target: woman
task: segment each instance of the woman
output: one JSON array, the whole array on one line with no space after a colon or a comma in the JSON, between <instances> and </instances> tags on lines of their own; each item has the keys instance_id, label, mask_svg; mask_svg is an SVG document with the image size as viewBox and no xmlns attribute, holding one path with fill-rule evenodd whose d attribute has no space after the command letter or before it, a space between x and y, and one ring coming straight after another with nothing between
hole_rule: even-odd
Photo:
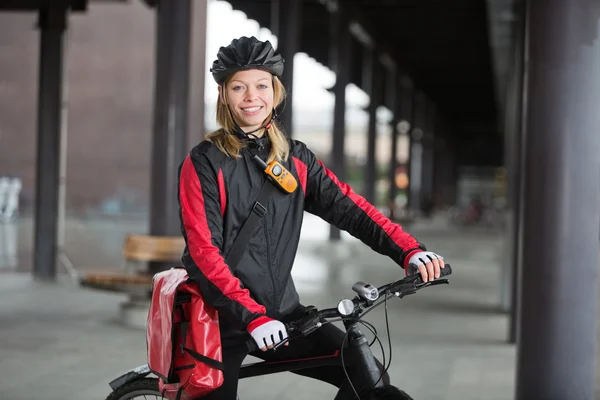
<instances>
[{"instance_id":1,"label":"woman","mask_svg":"<svg viewBox=\"0 0 600 400\"><path fill-rule=\"evenodd\" d=\"M284 322L296 319L304 312L290 275L299 240L303 215L305 210L350 233L380 253L388 255L403 268L415 263L425 280L437 278L444 263L440 256L428 251L410 235L394 224L327 169L303 143L286 138L275 122L275 109L285 99L285 90L279 78L283 74L284 60L273 49L268 41L262 42L253 37L242 37L221 48L210 70L218 85L217 121L221 127L193 149L180 167L179 196L183 234L187 245L182 260L190 277L197 282L206 302L218 310L223 348L224 384L204 399L236 400L240 364L248 353L246 342L251 336L261 350L252 354L266 360L276 360L329 355L340 348L344 332L332 325L326 325L307 338L295 340L276 352L266 351L287 337ZM270 185L264 172L257 167L253 158L255 154L268 163L277 159L298 181L298 188L291 194L274 190L266 206L267 211L262 220L263 226L255 231L233 274L222 255L228 254L240 228L252 210L263 184ZM344 371L337 367L322 367L297 373L328 382L339 387L345 379Z\"/></svg>"}]
</instances>

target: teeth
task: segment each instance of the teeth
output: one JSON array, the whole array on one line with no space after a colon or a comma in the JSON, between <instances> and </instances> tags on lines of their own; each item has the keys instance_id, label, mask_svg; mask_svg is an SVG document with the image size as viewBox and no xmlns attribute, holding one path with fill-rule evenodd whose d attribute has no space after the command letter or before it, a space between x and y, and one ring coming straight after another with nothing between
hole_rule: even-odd
<instances>
[{"instance_id":1,"label":"teeth","mask_svg":"<svg viewBox=\"0 0 600 400\"><path fill-rule=\"evenodd\" d=\"M251 108L243 108L244 111L249 112L253 112L257 111L262 107L253 107Z\"/></svg>"}]
</instances>

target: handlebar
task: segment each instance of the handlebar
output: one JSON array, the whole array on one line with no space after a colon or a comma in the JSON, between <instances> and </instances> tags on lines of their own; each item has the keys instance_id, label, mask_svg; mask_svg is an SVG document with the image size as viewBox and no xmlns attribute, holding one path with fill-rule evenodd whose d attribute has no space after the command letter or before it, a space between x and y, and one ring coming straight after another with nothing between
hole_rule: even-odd
<instances>
[{"instance_id":1,"label":"handlebar","mask_svg":"<svg viewBox=\"0 0 600 400\"><path fill-rule=\"evenodd\" d=\"M446 263L444 268L440 269L440 278L424 283L420 274L410 275L402 279L395 282L389 283L377 288L378 295L375 299L366 295L361 296L359 290L355 289L357 283L352 288L360 294L352 299L345 299L340 301L337 308L330 308L319 310L312 306L307 307L307 315L296 321L293 321L285 324L288 335L288 338L274 346L274 351L287 342L296 338L306 336L318 329L325 323L335 322L343 320L358 320L391 297L397 297L401 298L416 293L417 291L426 287L449 283L447 279L442 278L452 273L452 267ZM247 343L250 352L258 350L256 343L251 337ZM327 320L333 318L340 318L336 320ZM370 293L374 292L371 288Z\"/></svg>"},{"instance_id":2,"label":"handlebar","mask_svg":"<svg viewBox=\"0 0 600 400\"><path fill-rule=\"evenodd\" d=\"M417 290L430 286L441 284L448 283L448 279L440 279L451 274L453 270L449 264L445 264L444 268L440 269L440 277L431 281L424 283L420 274L409 275L403 279L393 283L385 285L377 289L381 292L395 293L398 292L405 295L412 294Z\"/></svg>"}]
</instances>

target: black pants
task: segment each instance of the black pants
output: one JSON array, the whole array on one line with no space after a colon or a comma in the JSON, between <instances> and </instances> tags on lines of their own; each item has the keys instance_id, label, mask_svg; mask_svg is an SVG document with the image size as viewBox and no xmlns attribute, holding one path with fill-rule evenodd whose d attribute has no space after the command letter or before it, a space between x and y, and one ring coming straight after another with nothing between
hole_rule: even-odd
<instances>
[{"instance_id":1,"label":"black pants","mask_svg":"<svg viewBox=\"0 0 600 400\"><path fill-rule=\"evenodd\" d=\"M282 346L276 351L256 351L249 354L266 361L277 361L317 357L331 355L341 348L345 332L333 325L326 324L307 337L295 339L287 346ZM240 368L244 359L248 354L246 342L251 336L245 335L235 340L231 338L222 338L222 356L225 367L223 385L201 399L205 400L236 400ZM293 373L327 382L339 388L343 385L347 379L342 366L327 366L295 371ZM287 317L283 322L291 321L301 318L305 311L304 307L300 307ZM386 372L382 379L385 384L389 384L389 377ZM381 363L377 361L378 367L383 370ZM347 370L352 365L346 365Z\"/></svg>"}]
</instances>

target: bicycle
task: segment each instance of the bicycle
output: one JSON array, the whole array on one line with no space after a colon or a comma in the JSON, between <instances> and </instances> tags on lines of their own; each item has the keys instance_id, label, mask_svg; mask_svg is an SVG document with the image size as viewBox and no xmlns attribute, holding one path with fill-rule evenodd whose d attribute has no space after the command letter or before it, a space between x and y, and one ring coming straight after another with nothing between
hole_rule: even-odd
<instances>
[{"instance_id":1,"label":"bicycle","mask_svg":"<svg viewBox=\"0 0 600 400\"><path fill-rule=\"evenodd\" d=\"M295 338L306 336L328 323L343 322L346 332L341 350L329 356L312 359L292 360L284 362L259 362L243 364L240 371L240 379L323 366L342 366L348 380L339 390L334 400L367 400L379 398L393 400L408 400L412 398L392 385L385 386L381 379L391 365L392 351L387 310L387 300L393 297L402 298L426 287L450 283L442 277L452 274L451 266L447 264L442 270L440 278L424 283L419 274L410 275L398 281L376 288L367 283L361 282L355 283L352 288L357 294L353 299L344 299L339 302L336 308L318 309L312 306L307 307L307 316L286 325L289 338L279 344L271 351L276 351L278 347ZM152 396L159 400L163 398L158 388L158 379L150 377L151 373L148 365L142 365L127 372L108 383L113 391L105 400L130 400ZM382 344L377 335L376 329L368 322L362 320L370 311L385 303L385 314L390 356L387 367ZM371 347L375 340L379 342L383 355L384 371L378 369ZM356 368L360 373L349 377L345 363L347 359L354 360L355 364L363 368ZM359 323L368 328L374 335L374 340L369 344L366 336L358 328ZM256 343L251 338L247 343L251 351L257 350ZM388 397L374 397L375 392L386 392Z\"/></svg>"}]
</instances>

